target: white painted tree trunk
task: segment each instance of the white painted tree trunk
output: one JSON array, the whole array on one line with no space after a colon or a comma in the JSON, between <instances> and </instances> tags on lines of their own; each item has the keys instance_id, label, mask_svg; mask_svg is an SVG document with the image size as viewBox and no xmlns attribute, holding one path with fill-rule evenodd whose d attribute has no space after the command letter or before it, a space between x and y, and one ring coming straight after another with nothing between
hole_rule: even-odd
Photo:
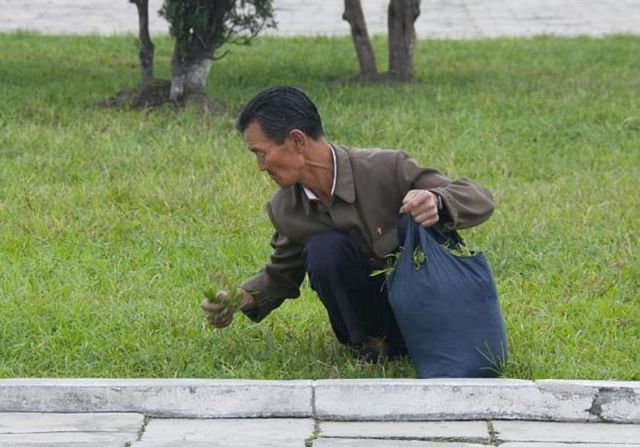
<instances>
[{"instance_id":1,"label":"white painted tree trunk","mask_svg":"<svg viewBox=\"0 0 640 447\"><path fill-rule=\"evenodd\" d=\"M195 62L180 70L181 74L173 77L171 81L170 98L171 101L179 101L185 94L198 93L204 93L208 76L210 72L212 62L211 59L202 59L202 60Z\"/></svg>"},{"instance_id":2,"label":"white painted tree trunk","mask_svg":"<svg viewBox=\"0 0 640 447\"><path fill-rule=\"evenodd\" d=\"M203 59L195 63L194 63L189 66L185 75L185 88L187 92L191 92L204 93L205 91L206 84L210 71L212 62L211 59Z\"/></svg>"}]
</instances>

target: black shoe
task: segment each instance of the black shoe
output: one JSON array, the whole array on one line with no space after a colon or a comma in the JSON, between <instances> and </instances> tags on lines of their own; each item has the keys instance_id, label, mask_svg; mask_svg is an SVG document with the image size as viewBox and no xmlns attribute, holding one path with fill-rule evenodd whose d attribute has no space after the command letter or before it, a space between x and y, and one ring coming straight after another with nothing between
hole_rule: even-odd
<instances>
[{"instance_id":1,"label":"black shoe","mask_svg":"<svg viewBox=\"0 0 640 447\"><path fill-rule=\"evenodd\" d=\"M370 363L378 363L388 358L389 354L389 348L387 343L382 339L372 337L368 337L359 347L358 358L363 361Z\"/></svg>"}]
</instances>

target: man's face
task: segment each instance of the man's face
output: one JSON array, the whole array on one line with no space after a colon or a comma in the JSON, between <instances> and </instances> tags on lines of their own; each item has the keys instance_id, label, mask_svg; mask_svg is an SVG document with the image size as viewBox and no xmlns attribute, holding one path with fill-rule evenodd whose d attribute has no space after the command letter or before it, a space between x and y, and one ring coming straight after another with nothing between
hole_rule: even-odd
<instances>
[{"instance_id":1,"label":"man's face","mask_svg":"<svg viewBox=\"0 0 640 447\"><path fill-rule=\"evenodd\" d=\"M260 125L257 121L253 121L247 127L244 132L244 138L249 150L255 154L257 159L258 164L260 171L266 171L270 176L280 187L285 188L289 187L301 180L304 163L304 158L291 139L287 137L283 144L279 145L265 135Z\"/></svg>"}]
</instances>

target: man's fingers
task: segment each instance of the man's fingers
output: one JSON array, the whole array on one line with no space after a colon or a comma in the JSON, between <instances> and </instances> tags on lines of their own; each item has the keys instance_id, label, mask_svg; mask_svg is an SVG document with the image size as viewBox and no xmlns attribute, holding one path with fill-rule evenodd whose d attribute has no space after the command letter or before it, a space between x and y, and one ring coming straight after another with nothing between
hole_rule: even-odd
<instances>
[{"instance_id":1,"label":"man's fingers","mask_svg":"<svg viewBox=\"0 0 640 447\"><path fill-rule=\"evenodd\" d=\"M243 309L252 307L255 303L255 299L253 295L243 289L240 289L241 296L241 300L240 309Z\"/></svg>"},{"instance_id":2,"label":"man's fingers","mask_svg":"<svg viewBox=\"0 0 640 447\"><path fill-rule=\"evenodd\" d=\"M409 210L409 211L416 221L416 222L421 223L421 221L425 221L433 218L438 215L437 207L433 204L428 202L423 202Z\"/></svg>"},{"instance_id":3,"label":"man's fingers","mask_svg":"<svg viewBox=\"0 0 640 447\"><path fill-rule=\"evenodd\" d=\"M428 227L435 225L439 221L439 217L437 213L427 212L414 216L414 220L419 224L423 226Z\"/></svg>"},{"instance_id":4,"label":"man's fingers","mask_svg":"<svg viewBox=\"0 0 640 447\"><path fill-rule=\"evenodd\" d=\"M201 300L201 306L204 311L207 312L212 313L216 313L222 311L226 307L224 304L216 302L210 302L206 299Z\"/></svg>"},{"instance_id":5,"label":"man's fingers","mask_svg":"<svg viewBox=\"0 0 640 447\"><path fill-rule=\"evenodd\" d=\"M400 210L400 213L412 212L416 207L420 205L420 201L416 198L406 198L403 200L403 204Z\"/></svg>"},{"instance_id":6,"label":"man's fingers","mask_svg":"<svg viewBox=\"0 0 640 447\"><path fill-rule=\"evenodd\" d=\"M222 328L228 326L232 322L233 318L233 313L226 313L228 314L220 315L212 314L208 315L207 319L209 323L218 328Z\"/></svg>"},{"instance_id":7,"label":"man's fingers","mask_svg":"<svg viewBox=\"0 0 640 447\"><path fill-rule=\"evenodd\" d=\"M405 195L399 213L411 213L414 218L419 215L433 209L437 211L437 206L432 192L425 190L411 190Z\"/></svg>"}]
</instances>

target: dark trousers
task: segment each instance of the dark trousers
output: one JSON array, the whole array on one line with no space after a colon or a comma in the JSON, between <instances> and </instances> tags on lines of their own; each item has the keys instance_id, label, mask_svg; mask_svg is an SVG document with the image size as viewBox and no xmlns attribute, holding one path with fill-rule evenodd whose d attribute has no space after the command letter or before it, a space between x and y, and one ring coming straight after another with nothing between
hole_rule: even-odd
<instances>
[{"instance_id":1,"label":"dark trousers","mask_svg":"<svg viewBox=\"0 0 640 447\"><path fill-rule=\"evenodd\" d=\"M327 311L332 328L339 341L344 344L358 346L369 337L384 338L388 344L392 355L402 355L406 353L406 348L387 298L386 288L384 284L384 275L370 277L371 269L367 258L353 240L345 233L335 230L330 230L314 236L304 248L304 264L309 277L312 289L316 292Z\"/></svg>"}]
</instances>

